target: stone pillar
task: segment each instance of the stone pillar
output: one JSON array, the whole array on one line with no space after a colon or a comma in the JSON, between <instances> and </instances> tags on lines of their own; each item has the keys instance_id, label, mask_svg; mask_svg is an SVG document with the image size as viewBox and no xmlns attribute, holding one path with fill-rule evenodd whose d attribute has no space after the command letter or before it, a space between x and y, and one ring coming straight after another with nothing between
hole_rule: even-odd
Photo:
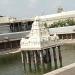
<instances>
[{"instance_id":1,"label":"stone pillar","mask_svg":"<svg viewBox=\"0 0 75 75\"><path fill-rule=\"evenodd\" d=\"M26 53L26 62L29 63L28 54L27 50Z\"/></svg>"},{"instance_id":2,"label":"stone pillar","mask_svg":"<svg viewBox=\"0 0 75 75\"><path fill-rule=\"evenodd\" d=\"M12 50L12 41L10 41L10 47Z\"/></svg>"},{"instance_id":3,"label":"stone pillar","mask_svg":"<svg viewBox=\"0 0 75 75\"><path fill-rule=\"evenodd\" d=\"M25 61L26 57L25 59L25 53L26 52L22 51L21 52L22 63L24 67L24 71L26 74L26 66L24 65L26 65Z\"/></svg>"},{"instance_id":4,"label":"stone pillar","mask_svg":"<svg viewBox=\"0 0 75 75\"><path fill-rule=\"evenodd\" d=\"M40 54L40 62L42 65L43 61L43 54L41 49Z\"/></svg>"},{"instance_id":5,"label":"stone pillar","mask_svg":"<svg viewBox=\"0 0 75 75\"><path fill-rule=\"evenodd\" d=\"M33 61L34 67L34 71L36 71L36 67L35 60L35 52L33 50Z\"/></svg>"},{"instance_id":6,"label":"stone pillar","mask_svg":"<svg viewBox=\"0 0 75 75\"><path fill-rule=\"evenodd\" d=\"M17 47L17 41L14 41L15 47L16 49Z\"/></svg>"},{"instance_id":7,"label":"stone pillar","mask_svg":"<svg viewBox=\"0 0 75 75\"><path fill-rule=\"evenodd\" d=\"M20 31L19 21L18 23L18 29L17 27L18 31Z\"/></svg>"},{"instance_id":8,"label":"stone pillar","mask_svg":"<svg viewBox=\"0 0 75 75\"><path fill-rule=\"evenodd\" d=\"M43 56L43 50L40 50L40 62L41 68L41 72L44 73L44 67Z\"/></svg>"},{"instance_id":9,"label":"stone pillar","mask_svg":"<svg viewBox=\"0 0 75 75\"><path fill-rule=\"evenodd\" d=\"M69 39L67 35L66 33L66 39Z\"/></svg>"},{"instance_id":10,"label":"stone pillar","mask_svg":"<svg viewBox=\"0 0 75 75\"><path fill-rule=\"evenodd\" d=\"M37 63L37 58L36 60L37 55L36 57L36 51L34 51L34 54L35 64Z\"/></svg>"},{"instance_id":11,"label":"stone pillar","mask_svg":"<svg viewBox=\"0 0 75 75\"><path fill-rule=\"evenodd\" d=\"M63 33L62 35L62 40L63 38Z\"/></svg>"},{"instance_id":12,"label":"stone pillar","mask_svg":"<svg viewBox=\"0 0 75 75\"><path fill-rule=\"evenodd\" d=\"M38 50L34 51L34 56L35 62L36 70L38 70L38 66L39 66L37 62L38 61L37 56L38 58L37 51Z\"/></svg>"},{"instance_id":13,"label":"stone pillar","mask_svg":"<svg viewBox=\"0 0 75 75\"><path fill-rule=\"evenodd\" d=\"M60 67L62 67L62 57L61 53L60 46L58 46L58 51L59 57Z\"/></svg>"},{"instance_id":14,"label":"stone pillar","mask_svg":"<svg viewBox=\"0 0 75 75\"><path fill-rule=\"evenodd\" d=\"M37 62L36 60L37 70L40 71L40 54L38 49L36 52L36 58Z\"/></svg>"},{"instance_id":15,"label":"stone pillar","mask_svg":"<svg viewBox=\"0 0 75 75\"><path fill-rule=\"evenodd\" d=\"M28 21L26 24L26 30L28 30Z\"/></svg>"},{"instance_id":16,"label":"stone pillar","mask_svg":"<svg viewBox=\"0 0 75 75\"><path fill-rule=\"evenodd\" d=\"M48 61L48 69L51 70L52 70L52 64L51 57L50 48L47 49Z\"/></svg>"},{"instance_id":17,"label":"stone pillar","mask_svg":"<svg viewBox=\"0 0 75 75\"><path fill-rule=\"evenodd\" d=\"M28 51L28 58L29 64L28 62L29 70L30 71L32 71L31 64L31 51Z\"/></svg>"},{"instance_id":18,"label":"stone pillar","mask_svg":"<svg viewBox=\"0 0 75 75\"><path fill-rule=\"evenodd\" d=\"M72 32L71 34L71 40L72 38Z\"/></svg>"},{"instance_id":19,"label":"stone pillar","mask_svg":"<svg viewBox=\"0 0 75 75\"><path fill-rule=\"evenodd\" d=\"M12 23L12 25L13 33L15 31L14 27L14 23Z\"/></svg>"},{"instance_id":20,"label":"stone pillar","mask_svg":"<svg viewBox=\"0 0 75 75\"><path fill-rule=\"evenodd\" d=\"M23 51L21 51L21 55L22 63L24 63L23 59L24 59L23 55Z\"/></svg>"},{"instance_id":21,"label":"stone pillar","mask_svg":"<svg viewBox=\"0 0 75 75\"><path fill-rule=\"evenodd\" d=\"M55 69L57 69L58 68L57 63L57 58L55 48L57 47L52 47L53 49L53 53L54 59Z\"/></svg>"},{"instance_id":22,"label":"stone pillar","mask_svg":"<svg viewBox=\"0 0 75 75\"><path fill-rule=\"evenodd\" d=\"M6 42L4 42L4 48L6 51Z\"/></svg>"}]
</instances>

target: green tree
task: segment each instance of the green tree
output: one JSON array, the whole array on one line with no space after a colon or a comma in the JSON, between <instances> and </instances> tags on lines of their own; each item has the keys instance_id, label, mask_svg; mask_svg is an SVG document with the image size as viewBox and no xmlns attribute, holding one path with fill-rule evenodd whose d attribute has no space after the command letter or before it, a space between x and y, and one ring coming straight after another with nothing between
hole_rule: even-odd
<instances>
[{"instance_id":1,"label":"green tree","mask_svg":"<svg viewBox=\"0 0 75 75\"><path fill-rule=\"evenodd\" d=\"M60 20L57 22L55 22L48 27L50 28L60 27L67 26L71 26L75 25L75 20L73 19L68 18L67 20Z\"/></svg>"},{"instance_id":2,"label":"green tree","mask_svg":"<svg viewBox=\"0 0 75 75\"><path fill-rule=\"evenodd\" d=\"M47 23L45 21L44 25L47 29Z\"/></svg>"}]
</instances>

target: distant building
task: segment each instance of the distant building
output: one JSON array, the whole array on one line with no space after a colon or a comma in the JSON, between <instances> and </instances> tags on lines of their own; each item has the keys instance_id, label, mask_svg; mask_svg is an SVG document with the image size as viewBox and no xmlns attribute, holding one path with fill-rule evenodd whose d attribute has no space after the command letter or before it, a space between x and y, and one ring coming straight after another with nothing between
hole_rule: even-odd
<instances>
[{"instance_id":1,"label":"distant building","mask_svg":"<svg viewBox=\"0 0 75 75\"><path fill-rule=\"evenodd\" d=\"M60 37L59 38L64 40L65 39L75 39L75 26L66 26L64 27L52 28L49 29L49 31L51 35L56 34Z\"/></svg>"},{"instance_id":2,"label":"distant building","mask_svg":"<svg viewBox=\"0 0 75 75\"><path fill-rule=\"evenodd\" d=\"M42 21L47 23L48 27L49 26L55 22L58 22L60 20L73 19L75 20L75 11L66 11L68 12L63 12L55 14L48 15L40 16L40 19L42 19ZM59 9L61 8L58 8L58 12L63 11L63 8Z\"/></svg>"},{"instance_id":3,"label":"distant building","mask_svg":"<svg viewBox=\"0 0 75 75\"><path fill-rule=\"evenodd\" d=\"M13 21L18 20L14 17L12 17L0 16L0 23L4 23L15 22Z\"/></svg>"},{"instance_id":4,"label":"distant building","mask_svg":"<svg viewBox=\"0 0 75 75\"><path fill-rule=\"evenodd\" d=\"M33 22L33 20L31 19L18 20L17 18L13 17L0 16L0 34L4 33L15 32L23 31L30 30Z\"/></svg>"}]
</instances>

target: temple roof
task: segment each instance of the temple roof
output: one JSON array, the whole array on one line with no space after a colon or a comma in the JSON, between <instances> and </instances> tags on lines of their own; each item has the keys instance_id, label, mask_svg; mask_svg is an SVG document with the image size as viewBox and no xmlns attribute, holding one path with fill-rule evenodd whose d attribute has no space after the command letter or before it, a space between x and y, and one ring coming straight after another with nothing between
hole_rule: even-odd
<instances>
[{"instance_id":1,"label":"temple roof","mask_svg":"<svg viewBox=\"0 0 75 75\"><path fill-rule=\"evenodd\" d=\"M57 41L58 37L56 35L52 36L51 37L47 29L39 18L38 15L36 18L35 16L35 21L33 22L31 30L29 34L29 37L27 38L22 38L20 42L20 46L21 50L39 50L47 48L53 46L57 45L60 43Z\"/></svg>"}]
</instances>

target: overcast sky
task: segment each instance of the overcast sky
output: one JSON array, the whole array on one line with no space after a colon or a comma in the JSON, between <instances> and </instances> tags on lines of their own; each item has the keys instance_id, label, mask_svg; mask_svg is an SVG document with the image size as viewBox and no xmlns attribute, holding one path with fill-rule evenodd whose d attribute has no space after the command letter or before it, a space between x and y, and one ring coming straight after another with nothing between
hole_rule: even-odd
<instances>
[{"instance_id":1,"label":"overcast sky","mask_svg":"<svg viewBox=\"0 0 75 75\"><path fill-rule=\"evenodd\" d=\"M65 11L75 10L75 0L0 0L0 15L6 16L21 17L22 18L23 17L24 18L33 17L37 15L41 15L52 14L57 12L57 8L60 6L64 8Z\"/></svg>"}]
</instances>

